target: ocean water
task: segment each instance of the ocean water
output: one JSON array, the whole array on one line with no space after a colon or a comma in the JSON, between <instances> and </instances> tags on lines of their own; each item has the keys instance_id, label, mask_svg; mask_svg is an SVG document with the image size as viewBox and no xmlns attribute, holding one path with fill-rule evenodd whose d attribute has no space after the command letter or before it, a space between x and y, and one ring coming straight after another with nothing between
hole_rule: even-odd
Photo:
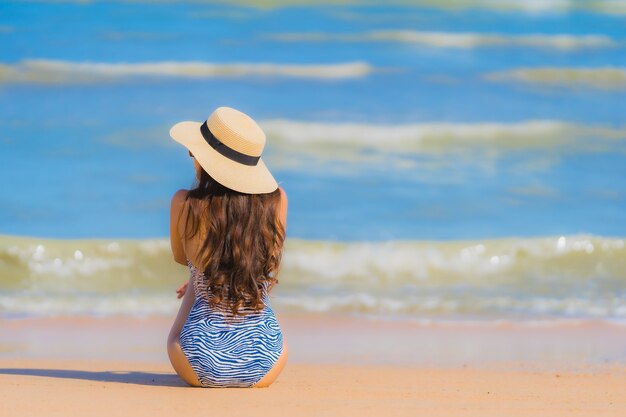
<instances>
[{"instance_id":1,"label":"ocean water","mask_svg":"<svg viewBox=\"0 0 626 417\"><path fill-rule=\"evenodd\" d=\"M188 274L168 257L168 209L174 191L191 186L194 170L185 150L168 137L169 128L180 120L204 120L216 106L233 106L251 115L267 133L266 163L289 195L288 242L275 302L280 311L325 312L434 320L463 319L596 319L622 321L626 315L626 263L623 249L626 225L626 1L430 1L305 4L237 2L90 2L4 1L0 11L0 316L67 314L175 314L178 303L172 292Z\"/></svg>"}]
</instances>

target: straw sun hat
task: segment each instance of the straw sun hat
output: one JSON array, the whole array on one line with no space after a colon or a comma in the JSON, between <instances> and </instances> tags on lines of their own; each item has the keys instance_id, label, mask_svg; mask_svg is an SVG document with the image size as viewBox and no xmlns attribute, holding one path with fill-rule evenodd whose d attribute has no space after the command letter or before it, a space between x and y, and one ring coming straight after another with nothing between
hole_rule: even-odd
<instances>
[{"instance_id":1,"label":"straw sun hat","mask_svg":"<svg viewBox=\"0 0 626 417\"><path fill-rule=\"evenodd\" d=\"M278 188L278 184L260 157L266 142L265 134L258 124L249 116L242 112L229 107L217 107L204 123L189 121L178 122L170 130L170 136L189 150L201 166L211 177L224 186L239 192L250 194L260 194L273 192Z\"/></svg>"}]
</instances>

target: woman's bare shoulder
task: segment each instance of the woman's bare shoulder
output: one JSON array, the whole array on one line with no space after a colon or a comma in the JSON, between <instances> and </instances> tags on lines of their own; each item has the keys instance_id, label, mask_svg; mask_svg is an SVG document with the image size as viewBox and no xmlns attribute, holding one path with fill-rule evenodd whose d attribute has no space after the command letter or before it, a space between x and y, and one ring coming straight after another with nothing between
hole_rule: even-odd
<instances>
[{"instance_id":1,"label":"woman's bare shoulder","mask_svg":"<svg viewBox=\"0 0 626 417\"><path fill-rule=\"evenodd\" d=\"M171 200L170 212L170 216L171 228L175 227L177 232L180 237L182 231L178 230L180 224L185 224L186 218L185 211L183 207L189 190L181 189L174 193ZM170 231L173 232L174 228Z\"/></svg>"},{"instance_id":2,"label":"woman's bare shoulder","mask_svg":"<svg viewBox=\"0 0 626 417\"><path fill-rule=\"evenodd\" d=\"M183 202L186 198L187 194L188 194L189 190L185 189L178 189L174 194L172 198L172 202L175 202L179 203Z\"/></svg>"},{"instance_id":3,"label":"woman's bare shoulder","mask_svg":"<svg viewBox=\"0 0 626 417\"><path fill-rule=\"evenodd\" d=\"M171 199L171 204L170 208L172 213L178 213L183 205L186 199L189 190L183 189L178 189L174 194Z\"/></svg>"}]
</instances>

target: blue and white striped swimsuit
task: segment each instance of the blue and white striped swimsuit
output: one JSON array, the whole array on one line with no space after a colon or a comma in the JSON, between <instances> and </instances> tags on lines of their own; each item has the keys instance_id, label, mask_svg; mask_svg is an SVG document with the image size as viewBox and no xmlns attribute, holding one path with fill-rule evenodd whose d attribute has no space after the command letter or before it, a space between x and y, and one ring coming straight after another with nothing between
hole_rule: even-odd
<instances>
[{"instance_id":1,"label":"blue and white striped swimsuit","mask_svg":"<svg viewBox=\"0 0 626 417\"><path fill-rule=\"evenodd\" d=\"M283 338L281 330L269 302L268 285L265 285L262 298L266 306L260 311L244 316L234 317L228 308L212 307L204 294L200 294L195 284L198 276L204 274L187 261L193 276L195 300L179 337L180 346L203 387L251 387L259 381L269 372L280 356L283 350ZM248 307L241 311L251 311Z\"/></svg>"}]
</instances>

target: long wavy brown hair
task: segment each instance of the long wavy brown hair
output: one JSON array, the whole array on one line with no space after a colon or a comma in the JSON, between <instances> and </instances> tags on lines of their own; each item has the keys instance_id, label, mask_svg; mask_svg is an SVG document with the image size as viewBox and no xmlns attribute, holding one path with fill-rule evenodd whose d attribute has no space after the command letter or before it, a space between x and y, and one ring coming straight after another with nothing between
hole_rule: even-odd
<instances>
[{"instance_id":1,"label":"long wavy brown hair","mask_svg":"<svg viewBox=\"0 0 626 417\"><path fill-rule=\"evenodd\" d=\"M264 306L263 298L263 286L266 281L269 289L278 283L277 274L281 259L286 230L279 217L280 190L265 194L244 194L222 186L201 168L194 185L187 195L181 213L185 215L185 222L182 229L183 239L190 239L199 234L205 237L195 256L195 267L205 273L201 279L196 278L196 285L206 296L211 305L226 305L235 316L261 310Z\"/></svg>"}]
</instances>

